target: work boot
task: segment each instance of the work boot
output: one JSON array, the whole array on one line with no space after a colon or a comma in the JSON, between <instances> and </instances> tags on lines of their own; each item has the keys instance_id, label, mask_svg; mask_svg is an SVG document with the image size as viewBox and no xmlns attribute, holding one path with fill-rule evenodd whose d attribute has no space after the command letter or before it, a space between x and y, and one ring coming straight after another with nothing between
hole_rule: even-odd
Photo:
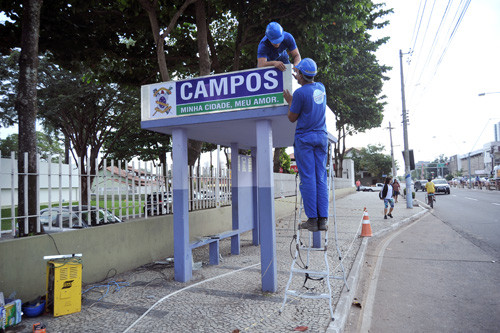
<instances>
[{"instance_id":1,"label":"work boot","mask_svg":"<svg viewBox=\"0 0 500 333\"><path fill-rule=\"evenodd\" d=\"M309 218L307 221L300 224L299 225L299 229L307 229L312 232L314 232L318 231L318 219L316 218Z\"/></svg>"},{"instance_id":2,"label":"work boot","mask_svg":"<svg viewBox=\"0 0 500 333\"><path fill-rule=\"evenodd\" d=\"M318 229L322 231L326 231L328 228L327 221L328 223L328 218L324 217L319 217L318 220Z\"/></svg>"}]
</instances>

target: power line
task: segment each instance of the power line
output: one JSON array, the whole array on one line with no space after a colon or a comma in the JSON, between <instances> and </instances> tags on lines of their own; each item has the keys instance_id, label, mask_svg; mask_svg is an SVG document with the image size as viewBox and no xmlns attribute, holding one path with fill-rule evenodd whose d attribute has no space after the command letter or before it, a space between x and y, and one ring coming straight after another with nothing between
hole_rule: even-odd
<instances>
[{"instance_id":1,"label":"power line","mask_svg":"<svg viewBox=\"0 0 500 333\"><path fill-rule=\"evenodd\" d=\"M431 51L428 55L428 56L424 65L424 68L427 68L432 57L435 49L439 34L441 30L442 25L445 20L447 16L448 10L452 1L453 0L449 0L441 19L441 20L431 45ZM419 77L418 82L420 82L423 72L422 70Z\"/></svg>"},{"instance_id":2,"label":"power line","mask_svg":"<svg viewBox=\"0 0 500 333\"><path fill-rule=\"evenodd\" d=\"M418 13L417 21L420 17L416 40L413 40L414 48L418 43L417 57L415 65L411 66L411 73L408 77L408 82L407 86L411 89L411 96L410 100L414 100L414 97L417 93L424 94L428 84L433 79L445 57L446 53L450 46L469 7L471 0L461 0L457 7L454 17L451 21L446 21L453 5L453 0L449 0L441 17L440 22L428 51L424 65L422 68L419 67L420 61L424 55L424 48L428 30L431 25L431 21L434 15L434 3L426 22L424 21L426 2L424 5L424 10ZM423 23L427 26L425 33L419 44L418 37L420 29ZM443 43L440 42L443 30L446 25L449 25L448 31L445 35L447 37ZM423 83L422 80L426 73L429 73L429 78ZM435 56L435 52L440 50L438 59ZM411 84L414 80L418 75L418 80L415 84ZM413 88L418 84L418 88ZM431 59L437 59L434 61Z\"/></svg>"}]
</instances>

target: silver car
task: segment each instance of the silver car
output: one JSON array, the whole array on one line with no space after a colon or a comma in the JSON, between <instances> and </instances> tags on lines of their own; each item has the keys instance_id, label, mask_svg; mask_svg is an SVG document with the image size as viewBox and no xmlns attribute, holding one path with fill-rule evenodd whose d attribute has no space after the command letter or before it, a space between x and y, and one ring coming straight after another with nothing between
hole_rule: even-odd
<instances>
[{"instance_id":1,"label":"silver car","mask_svg":"<svg viewBox=\"0 0 500 333\"><path fill-rule=\"evenodd\" d=\"M40 211L40 222L46 232L57 232L85 228L122 222L123 221L108 210L104 210L104 208L92 206L81 206L81 212L79 206L72 206L70 211L69 206L57 207L59 206L55 206L44 209Z\"/></svg>"},{"instance_id":2,"label":"silver car","mask_svg":"<svg viewBox=\"0 0 500 333\"><path fill-rule=\"evenodd\" d=\"M434 183L435 188L435 192L438 193L450 194L450 187L448 183L445 179L435 179L431 181Z\"/></svg>"}]
</instances>

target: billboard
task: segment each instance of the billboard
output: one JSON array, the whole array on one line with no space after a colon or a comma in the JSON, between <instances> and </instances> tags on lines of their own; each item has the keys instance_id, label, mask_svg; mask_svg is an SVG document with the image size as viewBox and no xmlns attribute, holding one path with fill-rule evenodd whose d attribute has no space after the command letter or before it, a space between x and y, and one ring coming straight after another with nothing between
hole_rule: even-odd
<instances>
[{"instance_id":1,"label":"billboard","mask_svg":"<svg viewBox=\"0 0 500 333\"><path fill-rule=\"evenodd\" d=\"M206 113L234 111L241 110L286 105L282 94L285 89L292 91L291 83L292 79L291 66L287 64L287 70L282 72L272 67L260 68L195 78L186 80L165 82L142 86L141 90L142 110L142 120L162 119L171 117L188 116Z\"/></svg>"}]
</instances>

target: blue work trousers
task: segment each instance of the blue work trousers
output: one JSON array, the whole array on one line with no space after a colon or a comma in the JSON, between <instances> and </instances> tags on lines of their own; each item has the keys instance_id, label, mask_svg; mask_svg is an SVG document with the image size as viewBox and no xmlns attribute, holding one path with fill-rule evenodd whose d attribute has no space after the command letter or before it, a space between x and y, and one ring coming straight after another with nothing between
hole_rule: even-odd
<instances>
[{"instance_id":1,"label":"blue work trousers","mask_svg":"<svg viewBox=\"0 0 500 333\"><path fill-rule=\"evenodd\" d=\"M296 135L294 145L294 153L300 177L300 189L303 200L305 213L308 218L328 217L329 200L328 196L327 179L327 171L326 166L327 162L328 142L326 133L312 131L304 134Z\"/></svg>"}]
</instances>

